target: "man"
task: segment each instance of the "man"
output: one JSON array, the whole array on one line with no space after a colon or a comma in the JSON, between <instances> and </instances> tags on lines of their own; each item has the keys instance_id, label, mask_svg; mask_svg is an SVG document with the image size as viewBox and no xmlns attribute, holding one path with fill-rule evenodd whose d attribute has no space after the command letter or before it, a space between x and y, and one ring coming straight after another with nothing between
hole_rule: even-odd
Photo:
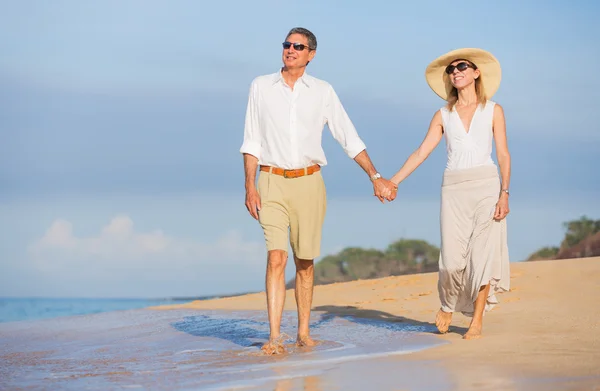
<instances>
[{"instance_id":1,"label":"man","mask_svg":"<svg viewBox=\"0 0 600 391\"><path fill-rule=\"evenodd\" d=\"M309 322L313 293L314 259L320 255L321 234L326 208L326 193L320 169L327 164L321 145L321 137L325 122L347 155L355 160L371 179L375 195L383 203L385 199L392 201L396 194L396 187L377 172L370 159L360 138L331 85L306 73L306 67L316 54L317 42L313 33L303 28L292 28L283 44L283 67L276 73L257 77L251 84L245 122L244 139L240 150L244 158L246 198L246 206L251 216L260 221L263 230L268 253L266 276L266 290L270 335L269 341L261 348L267 354L283 353L284 348L280 334L280 327L285 298L285 269L288 257L288 242L292 249L296 268L295 295L298 312L298 325L297 344L302 347L315 345L309 334ZM256 185L256 172L260 165L260 174Z\"/></svg>"}]
</instances>

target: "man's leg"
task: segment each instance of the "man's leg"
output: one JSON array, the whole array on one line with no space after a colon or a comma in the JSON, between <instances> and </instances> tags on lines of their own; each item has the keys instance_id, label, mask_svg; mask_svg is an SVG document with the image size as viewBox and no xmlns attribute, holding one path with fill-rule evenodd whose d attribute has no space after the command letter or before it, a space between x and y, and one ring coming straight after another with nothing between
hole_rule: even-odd
<instances>
[{"instance_id":1,"label":"man's leg","mask_svg":"<svg viewBox=\"0 0 600 391\"><path fill-rule=\"evenodd\" d=\"M314 264L313 260L300 259L294 256L296 268L295 291L295 295L298 311L298 327L297 344L301 346L312 346L316 343L310 338L309 331L310 314L312 305L314 277Z\"/></svg>"},{"instance_id":2,"label":"man's leg","mask_svg":"<svg viewBox=\"0 0 600 391\"><path fill-rule=\"evenodd\" d=\"M272 174L261 172L258 182L258 187L261 198L262 209L259 213L259 220L264 232L268 252L265 282L268 316L270 328L270 340L261 348L268 354L274 354L283 353L284 349L280 336L281 321L285 298L285 271L288 255L288 238L289 217L282 186L285 185L285 179Z\"/></svg>"},{"instance_id":3,"label":"man's leg","mask_svg":"<svg viewBox=\"0 0 600 391\"><path fill-rule=\"evenodd\" d=\"M286 290L285 285L285 269L288 257L287 252L280 250L272 250L268 252L268 261L266 273L266 286L267 306L270 329L270 333L269 342L264 345L263 349L269 349L272 344L277 342L280 336L280 332L281 322L285 299Z\"/></svg>"},{"instance_id":4,"label":"man's leg","mask_svg":"<svg viewBox=\"0 0 600 391\"><path fill-rule=\"evenodd\" d=\"M311 346L316 344L309 335L309 326L313 295L314 275L314 259L320 255L321 235L326 209L326 194L324 182L320 172L296 179L290 182L294 187L292 205L292 212L290 216L290 239L296 267L295 295L298 312L298 336L297 343L301 346Z\"/></svg>"}]
</instances>

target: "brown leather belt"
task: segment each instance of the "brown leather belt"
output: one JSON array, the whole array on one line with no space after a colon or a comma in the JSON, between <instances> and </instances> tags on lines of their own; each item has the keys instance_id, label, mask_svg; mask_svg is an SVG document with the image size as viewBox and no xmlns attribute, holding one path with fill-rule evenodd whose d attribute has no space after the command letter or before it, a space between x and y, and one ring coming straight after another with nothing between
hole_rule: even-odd
<instances>
[{"instance_id":1,"label":"brown leather belt","mask_svg":"<svg viewBox=\"0 0 600 391\"><path fill-rule=\"evenodd\" d=\"M295 169L284 169L276 167L267 166L261 165L260 167L260 171L270 172L277 175L280 175L286 178L294 178L301 177L305 175L311 175L316 172L320 170L320 165L316 164L305 168Z\"/></svg>"}]
</instances>

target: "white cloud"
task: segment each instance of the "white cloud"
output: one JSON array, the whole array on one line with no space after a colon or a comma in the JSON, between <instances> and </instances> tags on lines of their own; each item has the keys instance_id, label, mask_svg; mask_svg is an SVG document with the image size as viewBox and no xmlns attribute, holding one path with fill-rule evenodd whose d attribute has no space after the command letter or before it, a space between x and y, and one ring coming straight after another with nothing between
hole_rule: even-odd
<instances>
[{"instance_id":1,"label":"white cloud","mask_svg":"<svg viewBox=\"0 0 600 391\"><path fill-rule=\"evenodd\" d=\"M63 219L55 220L40 239L30 245L29 253L38 268L46 271L68 268L79 265L86 261L95 261L94 268L114 269L121 267L143 266L153 268L164 266L186 266L210 263L218 263L221 267L237 263L254 264L264 261L265 250L263 243L247 241L235 230L225 233L215 241L210 242L169 236L159 229L148 232L136 232L132 219L125 215L117 215L95 235L87 237L79 237L75 235L72 223Z\"/></svg>"},{"instance_id":2,"label":"white cloud","mask_svg":"<svg viewBox=\"0 0 600 391\"><path fill-rule=\"evenodd\" d=\"M206 295L263 290L266 265L266 252L260 225L248 215L239 196L204 196L192 195L153 198L134 196L60 199L35 201L22 199L0 203L0 236L7 239L0 246L0 296L97 297L153 297ZM384 205L372 200L330 199L323 231L322 256L336 253L343 248L352 246L382 249L400 237L423 239L439 246L439 204L437 200L415 199L401 194L394 203ZM600 216L600 210L593 191L582 197L572 190L567 197L547 197L542 201L529 201L520 195L512 201L509 228L509 245L512 260L521 260L540 247L559 243L565 235L561 223L581 215ZM286 271L287 282L293 277L296 268L290 257ZM127 216L114 215L118 210L127 211ZM57 220L57 216L74 216Z\"/></svg>"}]
</instances>

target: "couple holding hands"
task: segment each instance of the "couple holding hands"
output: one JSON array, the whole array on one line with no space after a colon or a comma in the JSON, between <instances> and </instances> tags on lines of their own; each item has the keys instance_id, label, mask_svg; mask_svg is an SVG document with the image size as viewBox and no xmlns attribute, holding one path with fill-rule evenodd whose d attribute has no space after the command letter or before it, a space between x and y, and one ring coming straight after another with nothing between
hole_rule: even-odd
<instances>
[{"instance_id":1,"label":"couple holding hands","mask_svg":"<svg viewBox=\"0 0 600 391\"><path fill-rule=\"evenodd\" d=\"M327 163L321 144L322 132L326 123L334 138L350 158L354 159L370 178L374 193L382 202L394 200L400 183L422 163L445 137L447 160L441 183L440 229L441 237L438 288L440 303L435 322L440 333L447 332L454 312L460 312L472 318L465 340L481 337L483 315L497 303L496 292L509 290L509 263L505 217L509 212L510 155L508 150L504 114L501 106L490 99L500 86L501 70L498 60L488 51L470 48L454 50L436 58L426 67L426 80L432 90L445 101L445 105L435 112L423 141L391 178L385 180L376 170L363 143L332 86L306 73L306 67L316 54L317 40L313 33L304 28L293 28L287 33L282 52L283 66L275 73L256 77L250 85L242 148L245 174L246 206L251 216L258 220L263 230L267 249L266 290L270 337L261 349L267 354L277 354L286 351L280 330L286 290L284 274L290 245L296 267L295 292L298 314L297 345L312 346L316 344L308 332L314 285L314 259L320 256L321 236L326 209L326 192L321 170ZM496 147L497 167L491 156L493 142Z\"/></svg>"}]
</instances>

